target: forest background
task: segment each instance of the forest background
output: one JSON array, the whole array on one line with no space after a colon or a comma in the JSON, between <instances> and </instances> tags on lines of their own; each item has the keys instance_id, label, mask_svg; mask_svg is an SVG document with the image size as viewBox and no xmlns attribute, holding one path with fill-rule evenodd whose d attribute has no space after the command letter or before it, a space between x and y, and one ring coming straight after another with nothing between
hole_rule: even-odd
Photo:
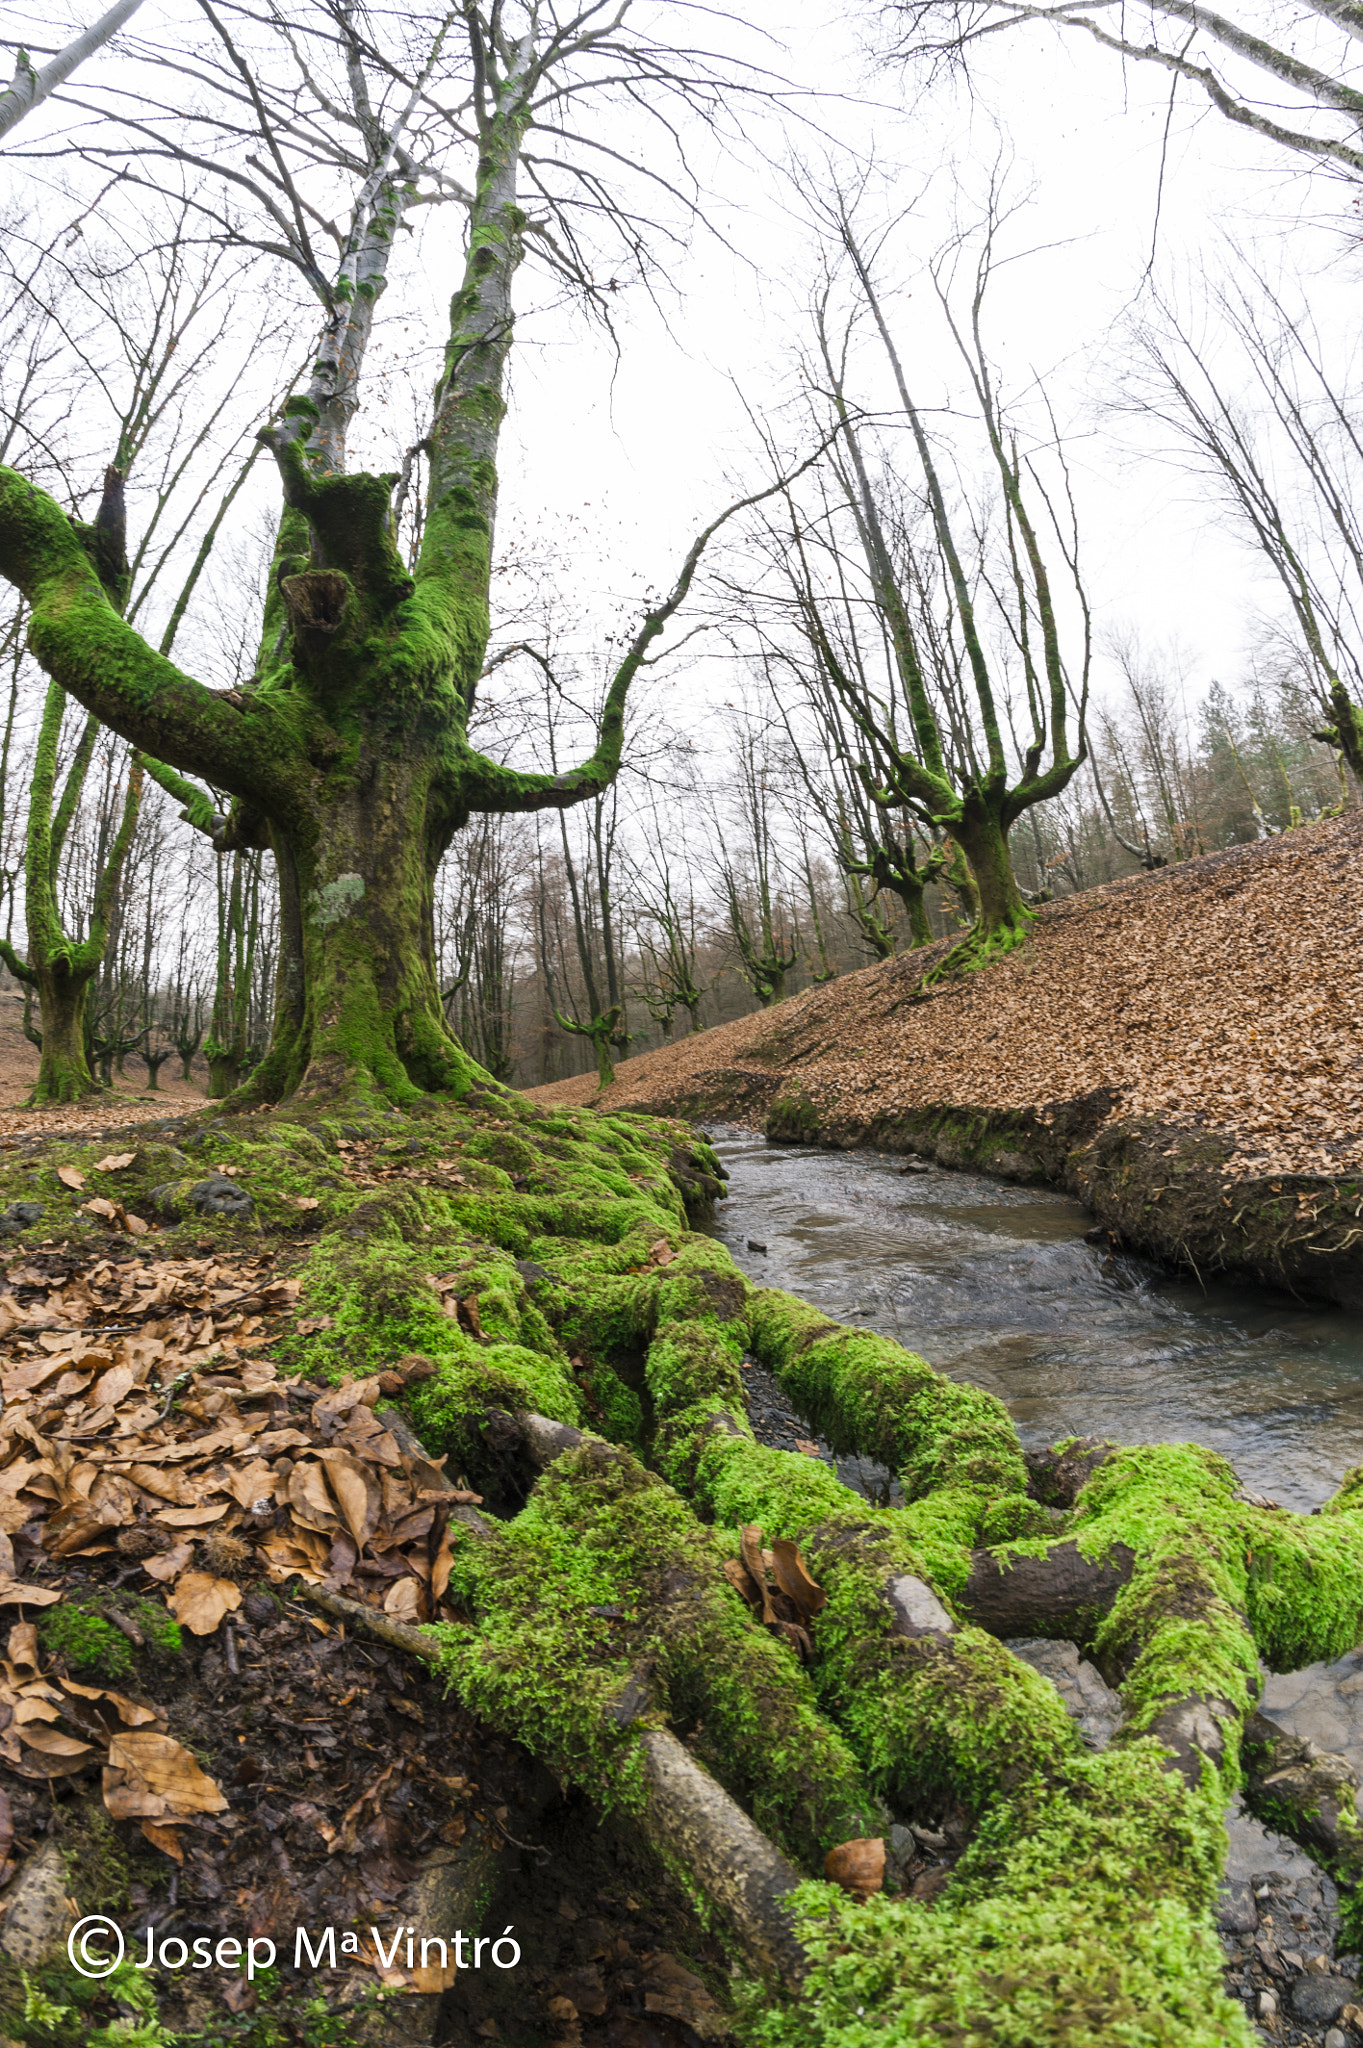
<instances>
[{"instance_id":1,"label":"forest background","mask_svg":"<svg viewBox=\"0 0 1363 2048\"><path fill-rule=\"evenodd\" d=\"M932 280L967 293L993 220L983 337L1004 412L1079 570L1060 599L1070 689L1079 702L1090 666L1086 762L1058 797L1025 813L1010 837L1019 884L1032 899L1277 832L1357 794L1321 730L1329 671L1348 670L1359 531L1346 482L1359 370L1349 305L1358 258L1347 176L1274 153L1220 119L1193 87L1048 34L984 47L965 76L885 66L884 22L809 6L703 18L722 65L761 67L764 91L748 129L718 94L713 124L687 109L665 166L646 127L622 135L659 230L611 263L593 307L548 271L522 270L512 410L504 433L494 634L475 736L482 749L521 768L577 759L640 603L714 510L808 456L828 427L810 313L831 276L835 315L858 316L829 252L829 222L844 203L876 251L878 285L984 587L1007 549L976 410ZM477 817L456 837L436 883L439 981L452 1025L498 1077L534 1085L723 1020L913 942L907 905L865 872L871 815L780 578L791 553L780 500L730 524L712 549L667 651L634 687L622 776L607 794L568 813ZM143 10L71 85L10 135L5 165L0 455L89 518L110 460L125 465L136 624L218 690L248 684L278 487L252 436L299 374L300 311L267 256L200 230L201 174L180 166L180 193L153 200L97 138L147 47L189 32L172 10ZM70 706L60 732L55 788L83 773L56 873L60 926L75 946L106 924L85 1018L86 1057L105 1078L192 1070L225 1093L269 1044L278 904L268 854L217 854L155 783L145 785L116 890L106 884L131 772L127 747ZM376 327L352 447L370 469L402 469L438 370L440 313L462 258L451 214L433 207L405 238ZM12 595L0 627L5 668L0 920L19 970L26 958L25 844L45 690ZM1321 654L1282 571L1169 377L1178 367L1242 429L1336 639ZM878 492L911 559L924 514L887 368L863 316L850 357ZM919 831L927 929L941 937L970 917L970 897L948 836ZM1013 761L1025 689L1004 622L994 619ZM42 55L61 39L11 12L3 40ZM6 971L5 1001L40 1035L34 991ZM823 469L797 487L799 517L819 528ZM418 460L403 543L414 550L421 514ZM653 9L661 32L692 10ZM855 560L844 533L828 559Z\"/></svg>"}]
</instances>

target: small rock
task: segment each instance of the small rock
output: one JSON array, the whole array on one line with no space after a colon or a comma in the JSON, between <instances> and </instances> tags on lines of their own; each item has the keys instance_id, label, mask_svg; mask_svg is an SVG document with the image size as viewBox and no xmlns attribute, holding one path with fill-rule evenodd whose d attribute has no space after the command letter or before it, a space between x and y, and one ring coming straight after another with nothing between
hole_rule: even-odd
<instances>
[{"instance_id":1,"label":"small rock","mask_svg":"<svg viewBox=\"0 0 1363 2048\"><path fill-rule=\"evenodd\" d=\"M748 1251L765 1254L768 1248L766 1244L761 1242L750 1239L746 1241Z\"/></svg>"},{"instance_id":2,"label":"small rock","mask_svg":"<svg viewBox=\"0 0 1363 2048\"><path fill-rule=\"evenodd\" d=\"M1331 2027L1324 2036L1323 2048L1349 2048L1348 2038L1343 2031L1335 2027Z\"/></svg>"},{"instance_id":3,"label":"small rock","mask_svg":"<svg viewBox=\"0 0 1363 2048\"><path fill-rule=\"evenodd\" d=\"M75 1916L68 1897L69 1880L59 1846L51 1841L32 1852L21 1867L8 1896L9 1904L0 1938L0 1949L24 1970L33 1970L57 1955Z\"/></svg>"},{"instance_id":4,"label":"small rock","mask_svg":"<svg viewBox=\"0 0 1363 2048\"><path fill-rule=\"evenodd\" d=\"M1244 1882L1224 1881L1218 1897L1217 1924L1221 1933L1242 1935L1254 1933L1258 1925L1258 1911L1250 1886Z\"/></svg>"},{"instance_id":5,"label":"small rock","mask_svg":"<svg viewBox=\"0 0 1363 2048\"><path fill-rule=\"evenodd\" d=\"M929 1162L914 1159L906 1162L900 1167L899 1172L903 1175L919 1175L929 1173L933 1170Z\"/></svg>"},{"instance_id":6,"label":"small rock","mask_svg":"<svg viewBox=\"0 0 1363 2048\"><path fill-rule=\"evenodd\" d=\"M194 1208L204 1215L236 1216L249 1214L254 1206L252 1196L237 1184L223 1177L214 1176L192 1186L189 1191L189 1199Z\"/></svg>"},{"instance_id":7,"label":"small rock","mask_svg":"<svg viewBox=\"0 0 1363 2048\"><path fill-rule=\"evenodd\" d=\"M902 1865L908 1863L916 1853L915 1838L912 1830L896 1822L891 1828L889 1838L891 1853L894 1860Z\"/></svg>"},{"instance_id":8,"label":"small rock","mask_svg":"<svg viewBox=\"0 0 1363 2048\"><path fill-rule=\"evenodd\" d=\"M14 1234L41 1221L45 1210L41 1203L17 1201L10 1204L0 1215L0 1232Z\"/></svg>"},{"instance_id":9,"label":"small rock","mask_svg":"<svg viewBox=\"0 0 1363 2048\"><path fill-rule=\"evenodd\" d=\"M1332 2023L1353 1999L1358 1989L1350 1980L1308 1972L1298 1979L1292 1990L1291 2002L1294 2015L1307 2023L1322 2026Z\"/></svg>"},{"instance_id":10,"label":"small rock","mask_svg":"<svg viewBox=\"0 0 1363 2048\"><path fill-rule=\"evenodd\" d=\"M1278 1999L1276 1993L1266 1990L1259 1993L1257 1999L1257 2006L1258 2014L1261 2019L1268 2019L1276 2016L1278 2009Z\"/></svg>"}]
</instances>

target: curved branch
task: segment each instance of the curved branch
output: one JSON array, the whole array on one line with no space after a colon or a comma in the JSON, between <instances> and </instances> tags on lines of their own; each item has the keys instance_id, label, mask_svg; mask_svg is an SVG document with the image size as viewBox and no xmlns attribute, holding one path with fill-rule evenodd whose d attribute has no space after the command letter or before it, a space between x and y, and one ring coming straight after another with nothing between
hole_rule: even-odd
<instances>
[{"instance_id":1,"label":"curved branch","mask_svg":"<svg viewBox=\"0 0 1363 2048\"><path fill-rule=\"evenodd\" d=\"M12 469L0 468L0 573L22 592L30 607L28 645L47 674L129 743L188 769L237 794L262 802L272 781L269 750L259 745L258 721L251 708L241 712L153 651L111 604L71 522L48 495Z\"/></svg>"}]
</instances>

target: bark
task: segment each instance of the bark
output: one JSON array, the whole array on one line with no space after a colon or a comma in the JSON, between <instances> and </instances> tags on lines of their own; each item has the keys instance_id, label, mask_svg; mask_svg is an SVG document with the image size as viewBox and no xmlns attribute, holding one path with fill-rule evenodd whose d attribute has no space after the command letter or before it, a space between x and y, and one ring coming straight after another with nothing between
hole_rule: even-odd
<instances>
[{"instance_id":1,"label":"bark","mask_svg":"<svg viewBox=\"0 0 1363 2048\"><path fill-rule=\"evenodd\" d=\"M142 0L117 0L117 4L100 17L90 28L65 46L41 71L35 70L26 50L19 49L12 84L0 97L0 136L7 134L31 111L46 99L91 55L106 43L137 10Z\"/></svg>"},{"instance_id":2,"label":"bark","mask_svg":"<svg viewBox=\"0 0 1363 2048\"><path fill-rule=\"evenodd\" d=\"M143 786L142 764L133 757L121 817L97 870L85 941L71 941L62 924L57 885L66 837L80 803L99 728L95 714L88 716L59 798L56 792L58 746L68 698L56 679L47 691L31 782L25 848L25 913L29 959L21 962L7 941L0 940L0 956L26 988L26 998L36 988L43 1006L39 1077L31 1100L34 1104L75 1101L98 1090L90 1070L85 1011L88 991L103 962L117 908L123 869L137 823ZM129 593L123 471L114 465L105 470L101 502L92 526L64 520L63 544L77 556L99 602L117 621Z\"/></svg>"},{"instance_id":3,"label":"bark","mask_svg":"<svg viewBox=\"0 0 1363 2048\"><path fill-rule=\"evenodd\" d=\"M1002 1559L987 1551L974 1552L969 1579L958 1600L963 1613L1000 1638L1049 1637L1072 1640L1082 1645L1091 1641L1096 1621L1109 1610L1115 1597L1131 1580L1136 1556L1126 1545L1116 1545L1105 1559L1095 1562L1085 1559L1074 1542L1061 1542L1039 1557L1013 1553Z\"/></svg>"},{"instance_id":4,"label":"bark","mask_svg":"<svg viewBox=\"0 0 1363 2048\"><path fill-rule=\"evenodd\" d=\"M101 1091L88 1063L85 1042L85 1014L88 992L95 968L69 970L63 961L33 965L34 979L41 1011L40 1070L31 1100L35 1104L72 1103Z\"/></svg>"}]
</instances>

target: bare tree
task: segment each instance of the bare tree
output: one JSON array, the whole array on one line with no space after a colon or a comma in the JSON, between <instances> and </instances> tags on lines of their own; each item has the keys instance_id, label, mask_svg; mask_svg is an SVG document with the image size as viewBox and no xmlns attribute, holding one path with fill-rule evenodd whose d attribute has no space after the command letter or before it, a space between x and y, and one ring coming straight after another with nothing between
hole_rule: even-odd
<instances>
[{"instance_id":1,"label":"bare tree","mask_svg":"<svg viewBox=\"0 0 1363 2048\"><path fill-rule=\"evenodd\" d=\"M117 0L115 4L88 29L70 41L39 70L34 67L28 49L21 45L17 48L14 73L10 86L0 94L0 138L15 128L24 117L54 93L90 57L107 44L138 10L142 0Z\"/></svg>"},{"instance_id":2,"label":"bare tree","mask_svg":"<svg viewBox=\"0 0 1363 2048\"><path fill-rule=\"evenodd\" d=\"M1250 286L1241 282L1214 293L1213 303L1250 374L1249 393L1233 390L1206 343L1168 300L1135 330L1145 378L1127 377L1119 408L1173 429L1185 458L1215 485L1240 531L1271 565L1285 594L1301 650L1313 674L1323 727L1316 736L1340 750L1357 779L1363 779L1363 518L1356 481L1363 452L1355 391L1336 376L1306 310L1291 313L1267 281L1256 273Z\"/></svg>"},{"instance_id":3,"label":"bare tree","mask_svg":"<svg viewBox=\"0 0 1363 2048\"><path fill-rule=\"evenodd\" d=\"M682 604L720 516L694 542L668 595L651 604L617 664L589 755L567 772L521 772L478 752L468 739L487 642L497 452L513 328L512 285L526 248L607 316L611 297L597 265L607 243L641 262L655 226L602 175L629 155L592 128L592 113L625 101L672 143L668 106L720 122L767 85L693 51L670 50L597 4L567 16L498 4L457 17L403 16L395 46L377 47L369 19L350 7L254 11L203 2L209 41L178 57L203 88L189 112L123 106L78 147L88 161L125 164L124 186L188 166L217 187L192 201L215 234L291 267L322 316L312 376L262 435L277 464L285 503L250 688L218 695L171 665L118 617L83 545L55 504L14 473L0 474L0 567L33 605L29 644L52 675L146 754L149 771L223 851L269 846L278 864L281 912L280 975L273 1047L250 1083L256 1099L274 1100L300 1086L378 1088L401 1100L426 1087L466 1087L472 1067L445 1020L434 974L433 876L453 836L473 814L561 810L601 796L618 771L626 697L637 671ZM464 209L468 245L429 425L405 472L424 462L424 517L414 570L396 549L394 476L347 471L347 445L367 346L398 238L418 207L448 200ZM697 204L653 164L634 164L625 177L632 191L670 192L693 220Z\"/></svg>"},{"instance_id":4,"label":"bare tree","mask_svg":"<svg viewBox=\"0 0 1363 2048\"><path fill-rule=\"evenodd\" d=\"M1095 42L1123 61L1153 66L1195 87L1224 118L1290 153L1334 171L1353 184L1363 172L1363 149L1358 138L1363 96L1351 79L1353 44L1363 33L1363 12L1349 0L1307 0L1310 56L1303 55L1299 39L1267 7L1240 6L1237 19L1192 0L1074 0L1074 4L1037 5L1028 0L891 0L881 13L888 30L884 53L894 61L923 60L931 67L960 67L982 40L1019 27L1039 24ZM1255 91L1255 74L1273 82L1269 94Z\"/></svg>"}]
</instances>

